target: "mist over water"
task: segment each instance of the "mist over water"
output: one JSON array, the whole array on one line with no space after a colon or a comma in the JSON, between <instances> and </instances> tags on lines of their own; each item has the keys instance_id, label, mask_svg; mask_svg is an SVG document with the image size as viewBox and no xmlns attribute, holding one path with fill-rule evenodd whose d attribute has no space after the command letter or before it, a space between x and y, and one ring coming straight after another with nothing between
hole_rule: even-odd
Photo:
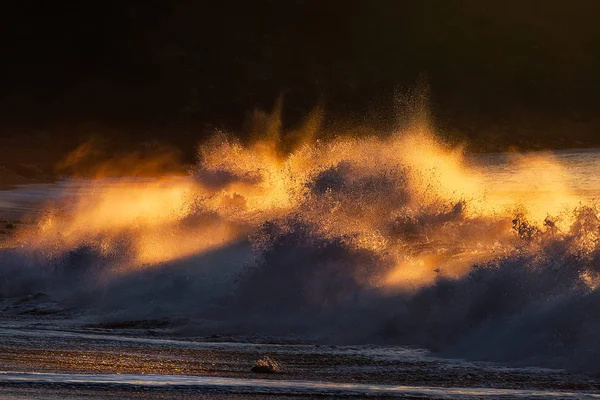
<instances>
[{"instance_id":1,"label":"mist over water","mask_svg":"<svg viewBox=\"0 0 600 400\"><path fill-rule=\"evenodd\" d=\"M315 140L309 127L286 141L276 131L246 145L222 133L200 147L198 161L187 177L83 181L45 190L52 195L32 224L23 226L0 246L0 295L7 299L43 293L57 300L70 316L86 323L166 318L176 322L180 334L290 335L337 343L388 343L425 347L444 355L600 372L598 340L600 301L596 288L600 282L600 216L594 200L600 190L596 173L600 158L597 152L578 151L551 153L468 155L439 143L427 127L414 127L388 137L340 138L324 141Z\"/></svg>"}]
</instances>

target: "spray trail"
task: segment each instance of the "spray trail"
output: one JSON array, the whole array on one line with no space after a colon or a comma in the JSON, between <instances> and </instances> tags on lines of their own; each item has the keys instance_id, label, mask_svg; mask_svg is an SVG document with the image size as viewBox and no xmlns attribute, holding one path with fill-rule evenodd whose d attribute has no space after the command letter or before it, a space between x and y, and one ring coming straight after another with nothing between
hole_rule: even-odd
<instances>
[{"instance_id":1,"label":"spray trail","mask_svg":"<svg viewBox=\"0 0 600 400\"><path fill-rule=\"evenodd\" d=\"M341 240L345 245L374 252L394 268L378 271L377 285L407 287L431 284L438 276L461 277L475 263L486 261L508 250L525 225L533 230L568 229L574 220L571 214L581 200L569 190L569 174L549 155L531 157L515 156L516 171L511 178L500 182L478 165L469 165L460 149L446 149L429 132L418 130L400 133L385 139L374 137L358 139L341 138L326 142L299 140L296 146L284 153L280 135L267 135L268 139L247 145L221 134L199 148L199 161L187 177L152 180L93 181L67 202L50 205L34 228L20 233L15 240L19 246L52 257L85 245L95 246L102 255L126 252L118 263L120 269L143 268L210 250L250 237L258 247L267 245L263 233L265 224L277 225L282 230L290 229L290 222L301 224L314 235L327 240ZM520 225L515 228L515 217Z\"/></svg>"}]
</instances>

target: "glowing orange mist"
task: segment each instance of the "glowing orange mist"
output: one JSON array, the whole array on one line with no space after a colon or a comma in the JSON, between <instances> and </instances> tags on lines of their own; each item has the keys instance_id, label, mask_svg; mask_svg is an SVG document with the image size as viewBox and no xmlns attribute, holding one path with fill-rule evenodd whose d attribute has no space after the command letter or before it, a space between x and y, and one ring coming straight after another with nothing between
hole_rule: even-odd
<instances>
[{"instance_id":1,"label":"glowing orange mist","mask_svg":"<svg viewBox=\"0 0 600 400\"><path fill-rule=\"evenodd\" d=\"M195 218L195 223L202 224L203 230L185 223L194 218L194 208L197 190L196 184L190 178L172 177L155 180L144 180L92 181L85 185L59 208L51 208L39 222L34 230L24 232L18 240L27 242L30 247L43 249L48 252L59 253L87 244L93 243L101 253L108 256L125 246L132 266L148 265L184 257L220 245L230 238L233 229L229 223L216 224L208 219Z\"/></svg>"},{"instance_id":2,"label":"glowing orange mist","mask_svg":"<svg viewBox=\"0 0 600 400\"><path fill-rule=\"evenodd\" d=\"M513 163L516 173L500 177L482 167L466 161L462 149L449 149L438 142L427 126L415 126L384 139L373 136L359 139L343 137L323 142L314 139L320 116L317 112L305 127L292 135L294 144L284 143L278 123L267 124L270 134L246 146L222 133L200 147L198 163L189 176L144 180L91 181L64 203L52 205L34 229L22 231L16 238L20 245L53 255L91 243L107 256L124 250L128 257L119 257L121 269L139 268L194 255L244 238L257 231L265 221L281 221L292 215L311 229L314 235L326 238L341 238L347 246L373 252L396 266L384 271L384 279L362 283L406 290L432 283L440 276L452 278L468 273L473 263L485 261L502 253L515 239L513 220L516 210L532 225L542 227L547 216L556 217L564 210L573 209L579 200L569 189L569 177L551 155L515 156ZM569 226L570 220L564 216L552 224Z\"/></svg>"}]
</instances>

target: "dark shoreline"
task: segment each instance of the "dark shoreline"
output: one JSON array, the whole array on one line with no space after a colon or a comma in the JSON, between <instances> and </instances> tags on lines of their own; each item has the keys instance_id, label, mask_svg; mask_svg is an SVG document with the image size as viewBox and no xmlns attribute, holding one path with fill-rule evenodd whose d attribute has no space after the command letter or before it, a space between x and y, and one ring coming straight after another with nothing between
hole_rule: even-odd
<instances>
[{"instance_id":1,"label":"dark shoreline","mask_svg":"<svg viewBox=\"0 0 600 400\"><path fill-rule=\"evenodd\" d=\"M163 330L149 331L141 330L137 334L116 330L110 332L103 330L45 330L33 327L29 328L3 329L0 335L0 371L19 373L100 374L152 374L182 376L197 376L210 378L265 379L280 381L299 381L451 388L474 388L569 391L600 391L600 380L590 376L561 370L520 367L509 367L498 364L432 357L429 353L400 346L287 344L268 344L252 341L239 343L234 336L229 341L213 342L208 338L200 337L180 338ZM250 371L256 360L266 354L273 356L282 366L282 373L270 374L258 374Z\"/></svg>"}]
</instances>

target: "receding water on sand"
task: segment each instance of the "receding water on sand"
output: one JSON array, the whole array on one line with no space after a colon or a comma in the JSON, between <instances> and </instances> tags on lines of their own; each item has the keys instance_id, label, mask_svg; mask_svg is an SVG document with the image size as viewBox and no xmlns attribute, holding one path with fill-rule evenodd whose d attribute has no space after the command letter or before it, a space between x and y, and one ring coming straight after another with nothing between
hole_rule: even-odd
<instances>
[{"instance_id":1,"label":"receding water on sand","mask_svg":"<svg viewBox=\"0 0 600 400\"><path fill-rule=\"evenodd\" d=\"M306 381L222 378L168 375L135 375L129 374L117 375L25 373L0 373L0 383L47 384L58 386L98 386L113 387L126 386L142 389L158 387L165 389L193 388L199 391L210 391L241 394L248 393L270 395L286 395L325 396L329 395L358 396L391 396L403 398L410 397L432 398L473 399L491 398L498 399L538 398L551 399L600 399L600 394L579 392L503 389L475 388L440 388L420 386L403 386L316 382Z\"/></svg>"},{"instance_id":2,"label":"receding water on sand","mask_svg":"<svg viewBox=\"0 0 600 400\"><path fill-rule=\"evenodd\" d=\"M1 329L0 334L0 392L8 398L36 387L40 393L58 391L75 399L80 391L92 389L100 396L118 393L125 398L141 392L150 397L162 398L170 393L229 395L244 399L244 395L297 396L349 396L353 397L374 396L408 398L600 398L600 383L585 377L563 371L532 368L509 368L487 363L476 363L459 360L448 360L432 357L422 350L392 346L326 346L303 344L284 344L213 342L142 336L134 337L100 332L90 333L36 329ZM280 374L261 376L249 372L253 362L260 354L269 354L281 361L283 370Z\"/></svg>"}]
</instances>

